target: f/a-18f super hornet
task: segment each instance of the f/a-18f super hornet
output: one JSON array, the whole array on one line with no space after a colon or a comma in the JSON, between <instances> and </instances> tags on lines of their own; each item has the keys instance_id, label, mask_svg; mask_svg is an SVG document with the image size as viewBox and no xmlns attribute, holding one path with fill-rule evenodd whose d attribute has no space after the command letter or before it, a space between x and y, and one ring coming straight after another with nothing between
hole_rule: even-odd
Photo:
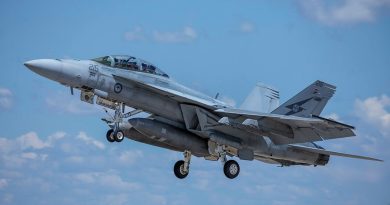
<instances>
[{"instance_id":1,"label":"f/a-18f super hornet","mask_svg":"<svg viewBox=\"0 0 390 205\"><path fill-rule=\"evenodd\" d=\"M111 55L88 60L60 59L41 59L28 61L23 64L36 73L69 87L73 95L73 88L80 89L80 99L88 103L94 103L115 110L113 117L103 119L110 127L106 135L108 142L121 142L125 137L140 142L184 153L184 158L174 164L174 174L179 178L184 178L188 175L191 156L203 157L207 160L222 161L224 174L231 179L237 177L240 171L239 164L234 160L227 158L236 157L242 160L255 160L283 166L298 165L326 165L331 155L370 160L382 161L373 158L329 151L313 142L317 141L354 136L354 127L334 120L321 117L320 114L337 87L321 81L316 81L283 104L278 107L279 91L259 84L252 92L240 108L233 107L219 100L188 88L172 80L169 76L156 66L144 60L126 55ZM150 113L148 117L141 118L133 116L141 112ZM125 105L135 109L125 114Z\"/></svg>"}]
</instances>

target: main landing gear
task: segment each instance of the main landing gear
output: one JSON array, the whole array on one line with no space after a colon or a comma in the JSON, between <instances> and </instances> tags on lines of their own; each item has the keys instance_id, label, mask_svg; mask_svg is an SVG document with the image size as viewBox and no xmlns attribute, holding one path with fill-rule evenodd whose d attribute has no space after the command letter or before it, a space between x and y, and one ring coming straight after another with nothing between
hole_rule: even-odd
<instances>
[{"instance_id":1,"label":"main landing gear","mask_svg":"<svg viewBox=\"0 0 390 205\"><path fill-rule=\"evenodd\" d=\"M174 173L177 178L182 179L186 177L189 173L189 168L191 157L191 152L186 150L183 154L184 154L184 160L180 160L175 163L174 168Z\"/></svg>"},{"instance_id":2,"label":"main landing gear","mask_svg":"<svg viewBox=\"0 0 390 205\"><path fill-rule=\"evenodd\" d=\"M225 176L229 178L229 179L233 179L237 177L240 171L240 168L238 163L234 160L230 160L226 162L225 161L223 170L225 175Z\"/></svg>"},{"instance_id":3,"label":"main landing gear","mask_svg":"<svg viewBox=\"0 0 390 205\"><path fill-rule=\"evenodd\" d=\"M223 169L224 173L227 178L232 179L236 178L239 174L240 170L240 167L238 163L234 160L227 160L226 153L225 151L223 151L219 152L219 153L221 161L223 164Z\"/></svg>"},{"instance_id":4,"label":"main landing gear","mask_svg":"<svg viewBox=\"0 0 390 205\"><path fill-rule=\"evenodd\" d=\"M184 160L180 160L175 163L173 170L176 177L180 179L184 179L189 173L189 168L191 156L191 152L186 150L183 154L184 154ZM224 173L227 178L232 179L236 178L239 174L240 170L240 167L238 163L234 160L228 160L227 162L226 156L227 155L222 153L220 158L222 163L224 164L223 169Z\"/></svg>"}]
</instances>

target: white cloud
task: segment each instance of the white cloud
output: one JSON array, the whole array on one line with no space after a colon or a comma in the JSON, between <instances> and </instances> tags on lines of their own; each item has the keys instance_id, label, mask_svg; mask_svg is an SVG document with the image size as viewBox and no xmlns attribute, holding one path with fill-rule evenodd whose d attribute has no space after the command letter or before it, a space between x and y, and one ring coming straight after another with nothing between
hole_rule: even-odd
<instances>
[{"instance_id":1,"label":"white cloud","mask_svg":"<svg viewBox=\"0 0 390 205\"><path fill-rule=\"evenodd\" d=\"M13 202L14 196L12 194L6 193L6 195L5 193L1 199L2 204L11 204Z\"/></svg>"},{"instance_id":2,"label":"white cloud","mask_svg":"<svg viewBox=\"0 0 390 205\"><path fill-rule=\"evenodd\" d=\"M12 107L13 102L12 98L13 94L12 93L9 89L0 87L0 108L3 109L10 109L8 108Z\"/></svg>"},{"instance_id":3,"label":"white cloud","mask_svg":"<svg viewBox=\"0 0 390 205\"><path fill-rule=\"evenodd\" d=\"M167 203L167 200L165 196L161 195L152 195L151 194L150 199L153 204L164 205L168 204Z\"/></svg>"},{"instance_id":4,"label":"white cloud","mask_svg":"<svg viewBox=\"0 0 390 205\"><path fill-rule=\"evenodd\" d=\"M195 188L202 190L207 190L207 187L208 189L210 183L208 179L200 179L196 181L194 185Z\"/></svg>"},{"instance_id":5,"label":"white cloud","mask_svg":"<svg viewBox=\"0 0 390 205\"><path fill-rule=\"evenodd\" d=\"M326 115L323 117L337 121L338 121L342 122L339 120L341 120L339 115L335 113L331 113L331 114Z\"/></svg>"},{"instance_id":6,"label":"white cloud","mask_svg":"<svg viewBox=\"0 0 390 205\"><path fill-rule=\"evenodd\" d=\"M101 149L105 149L105 145L103 143L88 136L87 135L85 132L80 132L77 136L76 138L81 140L83 141L87 144L93 145L98 148Z\"/></svg>"},{"instance_id":7,"label":"white cloud","mask_svg":"<svg viewBox=\"0 0 390 205\"><path fill-rule=\"evenodd\" d=\"M179 43L190 42L195 40L198 38L198 34L194 28L190 26L186 26L181 29L182 30L174 31L166 31L154 30L153 32L149 32L145 31L142 27L138 26L133 29L129 31L125 32L124 36L125 40L130 41L140 41L147 40L164 43Z\"/></svg>"},{"instance_id":8,"label":"white cloud","mask_svg":"<svg viewBox=\"0 0 390 205\"><path fill-rule=\"evenodd\" d=\"M105 203L106 204L115 205L119 205L128 204L128 195L126 194L110 194L112 195L107 195L105 198L104 196L105 200L104 199Z\"/></svg>"},{"instance_id":9,"label":"white cloud","mask_svg":"<svg viewBox=\"0 0 390 205\"><path fill-rule=\"evenodd\" d=\"M43 160L41 161L47 160L45 159L49 156L46 154L38 154L34 152L24 152L20 154L21 158L29 160Z\"/></svg>"},{"instance_id":10,"label":"white cloud","mask_svg":"<svg viewBox=\"0 0 390 205\"><path fill-rule=\"evenodd\" d=\"M0 178L0 189L3 189L7 187L8 185L8 183L6 179L2 178Z\"/></svg>"},{"instance_id":11,"label":"white cloud","mask_svg":"<svg viewBox=\"0 0 390 205\"><path fill-rule=\"evenodd\" d=\"M107 187L120 190L127 190L125 191L135 190L140 188L140 186L138 183L128 182L124 180L118 175L109 171L110 172L95 172L79 173L74 176L75 181L81 181L82 183L93 184L97 184L101 186Z\"/></svg>"},{"instance_id":12,"label":"white cloud","mask_svg":"<svg viewBox=\"0 0 390 205\"><path fill-rule=\"evenodd\" d=\"M180 31L154 31L153 35L153 39L158 42L171 43L177 43L194 41L198 37L197 33L194 28L190 27L191 26L186 26Z\"/></svg>"},{"instance_id":13,"label":"white cloud","mask_svg":"<svg viewBox=\"0 0 390 205\"><path fill-rule=\"evenodd\" d=\"M250 33L254 31L255 29L255 25L250 22L242 22L240 26L240 31L244 33Z\"/></svg>"},{"instance_id":14,"label":"white cloud","mask_svg":"<svg viewBox=\"0 0 390 205\"><path fill-rule=\"evenodd\" d=\"M305 187L296 185L294 184L285 184L287 183L282 184L276 183L278 184L267 184L255 185L255 186L251 188L251 187L246 188L245 191L250 194L256 194L261 193L267 195L271 195L274 193L281 193L283 192L290 193L284 197L288 197L290 195L296 196L307 197L313 194L311 190Z\"/></svg>"},{"instance_id":15,"label":"white cloud","mask_svg":"<svg viewBox=\"0 0 390 205\"><path fill-rule=\"evenodd\" d=\"M102 186L106 186L119 189L120 190L126 190L128 191L137 189L141 188L139 184L125 181L119 176L115 174L111 174L109 173L107 174L99 174L98 176L99 182Z\"/></svg>"},{"instance_id":16,"label":"white cloud","mask_svg":"<svg viewBox=\"0 0 390 205\"><path fill-rule=\"evenodd\" d=\"M6 138L0 138L0 153L8 153L16 148L16 143L13 142L13 141Z\"/></svg>"},{"instance_id":17,"label":"white cloud","mask_svg":"<svg viewBox=\"0 0 390 205\"><path fill-rule=\"evenodd\" d=\"M390 0L343 0L342 2L336 1L333 5L325 0L299 0L299 3L302 8L304 12L316 20L324 24L329 25L346 24L350 24L364 22L371 22L375 20L380 10L385 8L386 9L390 8Z\"/></svg>"},{"instance_id":18,"label":"white cloud","mask_svg":"<svg viewBox=\"0 0 390 205\"><path fill-rule=\"evenodd\" d=\"M125 32L125 40L130 41L134 41L145 40L146 38L146 37L143 31L142 27L136 26L133 30Z\"/></svg>"},{"instance_id":19,"label":"white cloud","mask_svg":"<svg viewBox=\"0 0 390 205\"><path fill-rule=\"evenodd\" d=\"M60 139L64 138L66 134L65 132L59 131L49 136L47 140L45 141L40 138L39 137L36 132L29 132L23 135L16 139L16 141L20 148L23 150L30 148L35 149L41 149L49 147L52 147L55 142ZM5 139L6 138L0 138L0 148L4 147L8 147L9 148L5 150L15 149L15 144L13 141Z\"/></svg>"},{"instance_id":20,"label":"white cloud","mask_svg":"<svg viewBox=\"0 0 390 205\"><path fill-rule=\"evenodd\" d=\"M62 131L57 131L59 132L56 132L48 137L47 143L51 146L53 146L54 143L59 140L64 138L66 135L66 133Z\"/></svg>"},{"instance_id":21,"label":"white cloud","mask_svg":"<svg viewBox=\"0 0 390 205\"><path fill-rule=\"evenodd\" d=\"M119 157L119 161L125 164L133 164L138 159L142 157L143 157L143 152L139 150L130 150L122 152L120 156Z\"/></svg>"},{"instance_id":22,"label":"white cloud","mask_svg":"<svg viewBox=\"0 0 390 205\"><path fill-rule=\"evenodd\" d=\"M84 162L84 158L80 156L70 156L72 157L68 157L67 160L68 161L72 163L83 163Z\"/></svg>"},{"instance_id":23,"label":"white cloud","mask_svg":"<svg viewBox=\"0 0 390 205\"><path fill-rule=\"evenodd\" d=\"M42 153L49 151L45 148L53 147L55 141L64 137L66 133L62 132L57 132L50 136L45 140L41 139L35 132L29 132L19 137L12 139L0 138L0 162L6 167L20 167L26 164L28 161L35 160L45 161L49 155L46 153ZM34 152L31 150L38 150L40 153Z\"/></svg>"},{"instance_id":24,"label":"white cloud","mask_svg":"<svg viewBox=\"0 0 390 205\"><path fill-rule=\"evenodd\" d=\"M35 132L30 132L23 135L17 139L21 146L22 150L29 148L38 149L42 149L48 147L50 147L49 143L42 141Z\"/></svg>"},{"instance_id":25,"label":"white cloud","mask_svg":"<svg viewBox=\"0 0 390 205\"><path fill-rule=\"evenodd\" d=\"M92 173L81 173L77 174L73 177L78 181L80 181L84 183L93 183L95 182L96 174Z\"/></svg>"},{"instance_id":26,"label":"white cloud","mask_svg":"<svg viewBox=\"0 0 390 205\"><path fill-rule=\"evenodd\" d=\"M384 174L382 169L379 169L375 166L370 166L366 167L358 165L348 164L347 165L343 164L341 165L333 165L331 168L330 166L323 169L319 171L327 175L331 178L338 181L343 182L347 182L358 181L366 183L368 182L372 183L380 181L383 177Z\"/></svg>"},{"instance_id":27,"label":"white cloud","mask_svg":"<svg viewBox=\"0 0 390 205\"><path fill-rule=\"evenodd\" d=\"M88 103L82 101L78 98L74 96L78 96L78 91L75 91L75 95L73 96L68 93L62 91L57 93L49 95L45 99L46 104L51 108L55 110L60 112L64 112L74 114L91 114L98 113L100 108L96 105L92 105Z\"/></svg>"},{"instance_id":28,"label":"white cloud","mask_svg":"<svg viewBox=\"0 0 390 205\"><path fill-rule=\"evenodd\" d=\"M355 112L358 117L364 121L365 121L375 126L380 130L382 134L389 137L390 135L390 113L386 108L390 106L390 99L387 95L383 95L379 97L371 97L364 100L357 99L355 102Z\"/></svg>"},{"instance_id":29,"label":"white cloud","mask_svg":"<svg viewBox=\"0 0 390 205\"><path fill-rule=\"evenodd\" d=\"M376 137L375 137L368 135L359 135L360 138L361 136L361 141L365 141L361 143L359 143L362 150L363 150L368 153L374 154L376 155L382 151L380 146L380 140Z\"/></svg>"},{"instance_id":30,"label":"white cloud","mask_svg":"<svg viewBox=\"0 0 390 205\"><path fill-rule=\"evenodd\" d=\"M11 96L12 94L12 93L9 89L3 88L0 87L0 96Z\"/></svg>"},{"instance_id":31,"label":"white cloud","mask_svg":"<svg viewBox=\"0 0 390 205\"><path fill-rule=\"evenodd\" d=\"M22 153L21 156L22 158L29 159L37 159L38 158L38 154L37 154L33 152L24 152L26 153Z\"/></svg>"}]
</instances>

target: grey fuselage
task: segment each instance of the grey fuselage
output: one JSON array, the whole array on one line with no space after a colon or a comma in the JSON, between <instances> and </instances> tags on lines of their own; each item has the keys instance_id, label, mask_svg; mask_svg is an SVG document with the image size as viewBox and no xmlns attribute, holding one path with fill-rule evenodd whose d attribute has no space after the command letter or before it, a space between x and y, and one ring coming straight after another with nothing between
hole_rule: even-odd
<instances>
[{"instance_id":1,"label":"grey fuselage","mask_svg":"<svg viewBox=\"0 0 390 205\"><path fill-rule=\"evenodd\" d=\"M276 163L284 165L304 164L325 165L318 161L322 156L318 154L299 152L289 149L287 145L276 146L266 137L250 136L238 132L240 142L236 145L234 139L230 140L226 134L216 131L201 132L191 128L188 122L187 112L183 113L183 108L188 108L189 112L202 112L217 119L222 117L212 111L222 108L231 107L225 103L181 85L166 76L120 68L102 64L93 60L42 59L25 62L25 65L38 74L67 86L79 89L83 92L89 92L97 96L117 102L122 102L130 107L144 111L154 116L154 121L141 120L133 123L138 123L139 128L124 123L121 127L126 127L125 133L127 137L141 142L177 151L192 149L195 156L209 157L213 155L213 143L225 143L232 148L231 153L243 159L250 160L256 159L268 163ZM163 130L167 131L171 135L157 136ZM315 147L315 143L306 143L306 146ZM159 91L167 91L178 95L171 95ZM149 130L156 126L156 130ZM247 154L249 149L253 153ZM196 105L196 109L191 108ZM133 127L138 131L134 131Z\"/></svg>"}]
</instances>

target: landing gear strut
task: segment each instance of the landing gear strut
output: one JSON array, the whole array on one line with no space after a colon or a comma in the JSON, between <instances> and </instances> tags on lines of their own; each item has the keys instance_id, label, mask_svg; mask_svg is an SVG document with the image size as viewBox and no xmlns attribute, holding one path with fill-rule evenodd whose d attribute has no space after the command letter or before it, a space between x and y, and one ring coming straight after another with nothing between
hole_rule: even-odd
<instances>
[{"instance_id":1,"label":"landing gear strut","mask_svg":"<svg viewBox=\"0 0 390 205\"><path fill-rule=\"evenodd\" d=\"M119 125L120 121L121 123L123 119L123 115L121 111L122 110L123 112L124 108L124 104L122 103L119 104L118 103L115 110L114 121L113 136L116 142L121 142L124 138L124 133L120 130Z\"/></svg>"},{"instance_id":2,"label":"landing gear strut","mask_svg":"<svg viewBox=\"0 0 390 205\"><path fill-rule=\"evenodd\" d=\"M226 152L222 146L218 146L216 151L219 155L220 159L223 164L223 169L224 173L227 178L232 179L236 178L239 174L240 170L239 164L234 160L227 160L226 153Z\"/></svg>"},{"instance_id":3,"label":"landing gear strut","mask_svg":"<svg viewBox=\"0 0 390 205\"><path fill-rule=\"evenodd\" d=\"M112 129L108 130L106 136L107 140L110 142L121 142L124 138L125 136L123 131L121 130L120 125L124 118L128 118L141 112L142 112L142 110L136 109L124 114L125 108L125 104L121 103L115 103L115 111L114 116L110 115L107 110L105 110L108 115L112 118L103 118L102 120L106 122Z\"/></svg>"},{"instance_id":4,"label":"landing gear strut","mask_svg":"<svg viewBox=\"0 0 390 205\"><path fill-rule=\"evenodd\" d=\"M186 177L189 173L189 168L191 157L191 152L186 150L185 152L184 150L184 160L180 160L175 163L174 168L174 173L177 178L182 179Z\"/></svg>"},{"instance_id":5,"label":"landing gear strut","mask_svg":"<svg viewBox=\"0 0 390 205\"><path fill-rule=\"evenodd\" d=\"M113 129L108 130L106 136L107 140L110 142L121 142L124 138L124 134L122 130L120 130L119 125L122 121L125 116L124 116L122 112L124 111L125 105L122 103L116 103L115 109L115 113L111 120L110 121L106 120L106 121Z\"/></svg>"}]
</instances>

